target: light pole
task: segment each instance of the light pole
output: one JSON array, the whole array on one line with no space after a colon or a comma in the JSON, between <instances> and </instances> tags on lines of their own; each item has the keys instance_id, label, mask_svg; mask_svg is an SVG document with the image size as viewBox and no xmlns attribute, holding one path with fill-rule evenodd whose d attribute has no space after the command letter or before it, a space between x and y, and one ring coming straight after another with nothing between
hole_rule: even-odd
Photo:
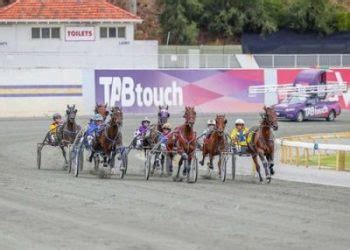
<instances>
[{"instance_id":1,"label":"light pole","mask_svg":"<svg viewBox=\"0 0 350 250\"><path fill-rule=\"evenodd\" d=\"M136 15L137 13L137 0L130 0L129 4L130 6L130 11L134 14Z\"/></svg>"}]
</instances>

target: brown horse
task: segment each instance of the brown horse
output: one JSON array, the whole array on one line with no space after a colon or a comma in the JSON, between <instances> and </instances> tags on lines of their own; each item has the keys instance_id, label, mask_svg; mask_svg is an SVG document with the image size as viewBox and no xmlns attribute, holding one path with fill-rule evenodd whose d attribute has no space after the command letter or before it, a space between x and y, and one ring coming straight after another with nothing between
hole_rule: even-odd
<instances>
[{"instance_id":1,"label":"brown horse","mask_svg":"<svg viewBox=\"0 0 350 250\"><path fill-rule=\"evenodd\" d=\"M220 155L218 165L219 175L221 175L221 157L220 153L226 150L227 146L228 146L225 133L225 129L227 122L225 115L217 115L216 118L216 123L214 131L210 134L209 138L205 138L202 150L202 159L200 162L201 165L204 165L204 162L206 155L209 155L210 162L209 163L209 168L213 170L213 160L214 156Z\"/></svg>"},{"instance_id":2,"label":"brown horse","mask_svg":"<svg viewBox=\"0 0 350 250\"><path fill-rule=\"evenodd\" d=\"M263 179L260 172L260 166L258 162L258 156L262 163L265 170L266 179L267 179L268 184L271 180L271 175L275 174L273 169L274 163L274 139L273 134L271 129L278 130L278 125L277 116L273 107L268 107L264 106L264 113L261 114L262 119L259 127L250 132L252 135L252 140L248 142L248 150L251 154L256 167L256 170L259 176L259 181L263 183Z\"/></svg>"},{"instance_id":3,"label":"brown horse","mask_svg":"<svg viewBox=\"0 0 350 250\"><path fill-rule=\"evenodd\" d=\"M195 123L196 117L196 113L194 107L186 107L184 117L186 122L181 126L175 128L168 140L167 147L168 152L169 150L169 156L171 160L171 165L174 155L174 151L179 154L181 158L178 165L178 169L176 177L175 176L174 180L175 181L183 180L179 176L180 170L182 165L185 160L187 164L184 167L183 171L183 175L188 177L192 159L195 153L196 147L196 133L193 128ZM170 171L172 170L172 166L170 166Z\"/></svg>"},{"instance_id":4,"label":"brown horse","mask_svg":"<svg viewBox=\"0 0 350 250\"><path fill-rule=\"evenodd\" d=\"M94 109L95 114L100 114L104 119L105 121L108 115L109 115L109 111L107 109L107 104L96 103L95 110Z\"/></svg>"},{"instance_id":5,"label":"brown horse","mask_svg":"<svg viewBox=\"0 0 350 250\"><path fill-rule=\"evenodd\" d=\"M94 152L102 152L104 162L103 166L107 168L109 162L110 164L113 156L114 151L116 146L122 145L122 139L121 128L123 120L123 114L122 110L118 107L113 107L111 111L110 119L108 123L104 127L96 139L96 142L94 146Z\"/></svg>"},{"instance_id":6,"label":"brown horse","mask_svg":"<svg viewBox=\"0 0 350 250\"><path fill-rule=\"evenodd\" d=\"M63 125L59 127L57 134L58 141L60 145L61 150L65 160L65 166L68 166L68 162L65 149L69 144L73 144L74 141L78 133L81 129L82 128L78 125L77 125L75 120L76 118L77 110L75 107L75 105L71 106L67 105L66 115L66 119Z\"/></svg>"}]
</instances>

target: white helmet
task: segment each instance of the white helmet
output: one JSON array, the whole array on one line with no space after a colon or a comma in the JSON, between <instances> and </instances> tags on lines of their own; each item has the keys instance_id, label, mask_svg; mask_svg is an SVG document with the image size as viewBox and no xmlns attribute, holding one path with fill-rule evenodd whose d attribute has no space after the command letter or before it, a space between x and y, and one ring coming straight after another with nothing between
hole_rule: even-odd
<instances>
[{"instance_id":1,"label":"white helmet","mask_svg":"<svg viewBox=\"0 0 350 250\"><path fill-rule=\"evenodd\" d=\"M207 121L207 125L216 125L216 121L211 119L210 119Z\"/></svg>"},{"instance_id":2,"label":"white helmet","mask_svg":"<svg viewBox=\"0 0 350 250\"><path fill-rule=\"evenodd\" d=\"M235 122L236 126L238 124L243 124L244 125L245 124L244 120L239 118L239 120L238 118Z\"/></svg>"},{"instance_id":3,"label":"white helmet","mask_svg":"<svg viewBox=\"0 0 350 250\"><path fill-rule=\"evenodd\" d=\"M150 123L151 122L148 117L146 117L142 120L142 124L143 122L147 122Z\"/></svg>"}]
</instances>

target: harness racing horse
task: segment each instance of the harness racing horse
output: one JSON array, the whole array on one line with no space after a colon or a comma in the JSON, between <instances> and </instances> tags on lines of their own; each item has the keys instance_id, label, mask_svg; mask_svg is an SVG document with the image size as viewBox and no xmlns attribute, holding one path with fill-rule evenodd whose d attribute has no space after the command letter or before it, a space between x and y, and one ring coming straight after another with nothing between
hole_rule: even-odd
<instances>
[{"instance_id":1,"label":"harness racing horse","mask_svg":"<svg viewBox=\"0 0 350 250\"><path fill-rule=\"evenodd\" d=\"M167 123L170 116L170 114L168 110L168 105L166 106L159 106L158 109L158 121L157 125L153 124L150 127L149 132L148 132L143 140L143 147L146 148L151 148L156 144L157 144L159 138L159 134L162 133L162 126L166 123Z\"/></svg>"},{"instance_id":2,"label":"harness racing horse","mask_svg":"<svg viewBox=\"0 0 350 250\"><path fill-rule=\"evenodd\" d=\"M196 133L193 128L195 123L196 117L196 113L194 107L185 107L185 113L183 117L185 118L185 122L182 126L175 128L168 140L167 147L168 154L171 160L171 165L173 160L174 154L174 149L181 157L178 166L176 177L174 177L174 181L179 181L183 180L179 177L180 170L182 165L185 160L186 162L183 171L183 175L186 176L187 174L187 180L189 180L189 173L192 159L195 153L196 147Z\"/></svg>"},{"instance_id":3,"label":"harness racing horse","mask_svg":"<svg viewBox=\"0 0 350 250\"><path fill-rule=\"evenodd\" d=\"M273 107L268 107L264 106L264 110L265 112L261 114L262 119L258 128L250 132L248 136L252 136L251 142L248 139L248 150L251 154L256 167L256 170L259 176L259 181L263 183L263 179L260 172L260 166L258 162L258 155L265 170L266 177L268 184L271 180L271 175L275 174L273 169L274 163L274 139L272 129L275 131L278 130L278 125L277 116Z\"/></svg>"},{"instance_id":4,"label":"harness racing horse","mask_svg":"<svg viewBox=\"0 0 350 250\"><path fill-rule=\"evenodd\" d=\"M68 166L68 162L65 149L68 145L73 143L75 139L76 136L81 129L82 128L78 125L77 125L75 120L76 118L77 110L74 105L71 106L67 105L66 115L66 119L63 125L59 127L57 134L58 141L64 158L65 160L65 166Z\"/></svg>"},{"instance_id":5,"label":"harness racing horse","mask_svg":"<svg viewBox=\"0 0 350 250\"><path fill-rule=\"evenodd\" d=\"M168 105L164 106L159 106L158 109L158 121L157 128L159 132L162 132L162 126L166 123L167 123L170 116L170 114L168 110L169 109Z\"/></svg>"},{"instance_id":6,"label":"harness racing horse","mask_svg":"<svg viewBox=\"0 0 350 250\"><path fill-rule=\"evenodd\" d=\"M104 119L105 121L108 115L109 115L109 111L107 109L107 104L100 104L96 103L95 110L94 109L95 114L100 114Z\"/></svg>"},{"instance_id":7,"label":"harness racing horse","mask_svg":"<svg viewBox=\"0 0 350 250\"><path fill-rule=\"evenodd\" d=\"M103 166L107 168L109 162L110 165L115 155L115 147L118 145L122 145L122 139L121 128L123 120L123 114L122 110L118 107L113 107L111 111L110 118L109 122L103 127L96 139L95 145L93 146L94 152L102 152L103 158Z\"/></svg>"},{"instance_id":8,"label":"harness racing horse","mask_svg":"<svg viewBox=\"0 0 350 250\"><path fill-rule=\"evenodd\" d=\"M204 161L206 156L209 155L210 162L209 163L209 169L213 169L213 157L219 155L219 160L218 164L219 176L221 176L221 152L225 151L228 145L227 142L226 138L225 129L227 122L225 115L217 115L216 118L216 123L214 131L211 133L209 137L204 139L204 143L202 149L202 159L199 163L203 166L204 165Z\"/></svg>"}]
</instances>

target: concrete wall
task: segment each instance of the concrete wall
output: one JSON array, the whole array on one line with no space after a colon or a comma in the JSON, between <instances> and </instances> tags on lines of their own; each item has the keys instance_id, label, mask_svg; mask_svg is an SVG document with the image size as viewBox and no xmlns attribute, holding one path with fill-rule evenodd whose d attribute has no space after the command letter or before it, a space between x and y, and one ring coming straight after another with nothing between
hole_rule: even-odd
<instances>
[{"instance_id":1,"label":"concrete wall","mask_svg":"<svg viewBox=\"0 0 350 250\"><path fill-rule=\"evenodd\" d=\"M93 91L93 84L91 87L88 82L84 82L84 76L89 74L83 70L69 69L0 69L0 117L13 117L50 116L57 111L63 113L67 104L76 104L79 110L80 115L89 113L84 101L88 102L91 97L88 90ZM90 100L93 104L94 99Z\"/></svg>"}]
</instances>

